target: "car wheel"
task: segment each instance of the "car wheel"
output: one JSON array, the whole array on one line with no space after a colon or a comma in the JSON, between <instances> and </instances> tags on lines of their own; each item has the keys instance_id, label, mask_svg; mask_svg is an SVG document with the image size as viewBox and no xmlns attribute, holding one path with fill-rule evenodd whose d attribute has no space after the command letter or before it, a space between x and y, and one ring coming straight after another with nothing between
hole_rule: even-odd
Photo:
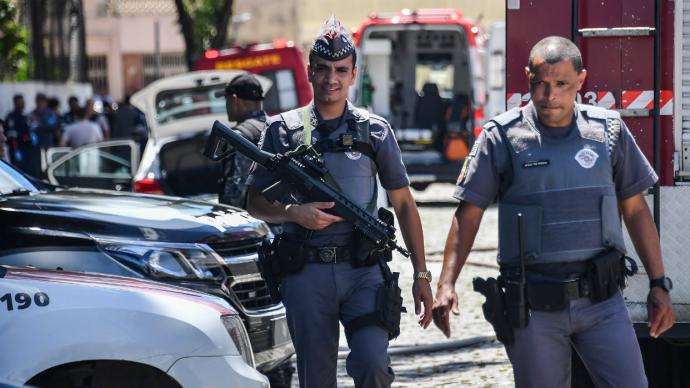
<instances>
[{"instance_id":1,"label":"car wheel","mask_svg":"<svg viewBox=\"0 0 690 388\"><path fill-rule=\"evenodd\" d=\"M155 368L138 364L118 361L104 361L82 362L68 364L49 370L28 381L29 386L57 388L119 388L123 387L136 388L156 387L161 388L181 388L179 384L164 372Z\"/></svg>"}]
</instances>

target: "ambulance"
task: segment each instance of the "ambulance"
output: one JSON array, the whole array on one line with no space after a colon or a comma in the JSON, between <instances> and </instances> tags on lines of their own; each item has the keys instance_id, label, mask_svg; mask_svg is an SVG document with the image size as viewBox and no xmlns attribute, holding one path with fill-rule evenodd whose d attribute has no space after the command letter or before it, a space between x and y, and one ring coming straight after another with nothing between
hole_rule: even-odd
<instances>
[{"instance_id":1,"label":"ambulance","mask_svg":"<svg viewBox=\"0 0 690 388\"><path fill-rule=\"evenodd\" d=\"M557 1L549 0L507 0L506 27L507 64L506 69L506 104L508 109L525 104L530 100L524 69L532 46L544 36L557 35L571 39L580 48L588 75L578 98L580 102L619 111L640 147L660 177L659 185L649 190L646 195L660 234L665 271L674 283L671 293L677 324L657 340L648 336L646 299L649 289L648 278L626 233L628 254L638 262L640 272L629 281L624 294L629 313L634 325L642 351L650 387L690 387L690 277L690 252L686 244L690 236L690 0L586 0ZM572 386L590 386L590 382L578 381L577 374Z\"/></svg>"},{"instance_id":2,"label":"ambulance","mask_svg":"<svg viewBox=\"0 0 690 388\"><path fill-rule=\"evenodd\" d=\"M357 64L358 76L350 98L356 103L387 119L391 124L401 149L404 162L413 188L423 191L429 184L440 182L455 183L463 160L467 153L467 146L482 123L485 97L484 56L484 34L477 24L455 9L405 9L392 14L371 14L353 34L359 53Z\"/></svg>"},{"instance_id":3,"label":"ambulance","mask_svg":"<svg viewBox=\"0 0 690 388\"><path fill-rule=\"evenodd\" d=\"M244 70L267 77L274 86L265 93L264 108L269 114L276 114L308 104L312 99L313 93L307 78L306 67L303 54L293 42L278 38L271 43L253 44L221 50L208 50L196 61L195 70Z\"/></svg>"}]
</instances>

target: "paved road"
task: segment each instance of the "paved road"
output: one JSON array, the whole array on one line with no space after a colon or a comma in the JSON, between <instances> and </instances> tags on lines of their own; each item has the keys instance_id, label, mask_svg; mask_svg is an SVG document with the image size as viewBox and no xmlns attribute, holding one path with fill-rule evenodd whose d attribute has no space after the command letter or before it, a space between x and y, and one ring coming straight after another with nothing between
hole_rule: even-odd
<instances>
[{"instance_id":1,"label":"paved road","mask_svg":"<svg viewBox=\"0 0 690 388\"><path fill-rule=\"evenodd\" d=\"M497 215L495 207L486 212L472 252L456 286L460 299L460 316L451 317L452 333L449 340L432 324L426 331L418 326L411 295L412 277L412 267L408 260L398 254L390 265L393 270L401 273L400 277L405 306L409 312L403 315L401 325L401 335L391 343L391 348L403 346L429 344L481 336L494 335L491 326L484 321L481 310L483 297L471 290L471 279L476 276L496 276L495 260L497 245ZM498 341L477 346L451 351L392 357L393 368L396 374L395 387L513 387L512 369L502 346ZM419 203L424 232L428 266L434 277L432 289L435 293L437 279L441 269L443 247L456 204L452 198L453 185L433 185L423 192L413 192ZM353 387L352 380L346 375L344 358L338 362L338 387ZM346 349L345 335L341 333L341 349ZM299 387L295 376L294 387Z\"/></svg>"}]
</instances>

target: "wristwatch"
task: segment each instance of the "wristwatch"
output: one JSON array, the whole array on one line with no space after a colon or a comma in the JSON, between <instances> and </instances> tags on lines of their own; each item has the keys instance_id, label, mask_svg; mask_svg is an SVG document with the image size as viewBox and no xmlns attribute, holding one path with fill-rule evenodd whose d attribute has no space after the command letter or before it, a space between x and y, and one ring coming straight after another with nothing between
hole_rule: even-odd
<instances>
[{"instance_id":1,"label":"wristwatch","mask_svg":"<svg viewBox=\"0 0 690 388\"><path fill-rule=\"evenodd\" d=\"M649 284L650 288L650 289L654 287L659 287L663 289L664 291L669 292L673 289L673 284L670 278L665 276L660 277L655 279L651 279Z\"/></svg>"},{"instance_id":2,"label":"wristwatch","mask_svg":"<svg viewBox=\"0 0 690 388\"><path fill-rule=\"evenodd\" d=\"M431 283L432 279L432 275L430 271L426 271L415 272L414 275L414 279L424 279Z\"/></svg>"}]
</instances>

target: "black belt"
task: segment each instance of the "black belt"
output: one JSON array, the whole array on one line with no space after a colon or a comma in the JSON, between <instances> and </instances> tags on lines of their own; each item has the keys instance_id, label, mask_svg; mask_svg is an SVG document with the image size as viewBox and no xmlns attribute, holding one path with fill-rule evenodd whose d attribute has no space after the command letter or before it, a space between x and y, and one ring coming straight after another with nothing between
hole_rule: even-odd
<instances>
[{"instance_id":1,"label":"black belt","mask_svg":"<svg viewBox=\"0 0 690 388\"><path fill-rule=\"evenodd\" d=\"M352 248L348 246L344 246L342 247L323 247L313 248L307 247L304 251L304 256L307 263L327 263L348 262L352 260Z\"/></svg>"}]
</instances>

